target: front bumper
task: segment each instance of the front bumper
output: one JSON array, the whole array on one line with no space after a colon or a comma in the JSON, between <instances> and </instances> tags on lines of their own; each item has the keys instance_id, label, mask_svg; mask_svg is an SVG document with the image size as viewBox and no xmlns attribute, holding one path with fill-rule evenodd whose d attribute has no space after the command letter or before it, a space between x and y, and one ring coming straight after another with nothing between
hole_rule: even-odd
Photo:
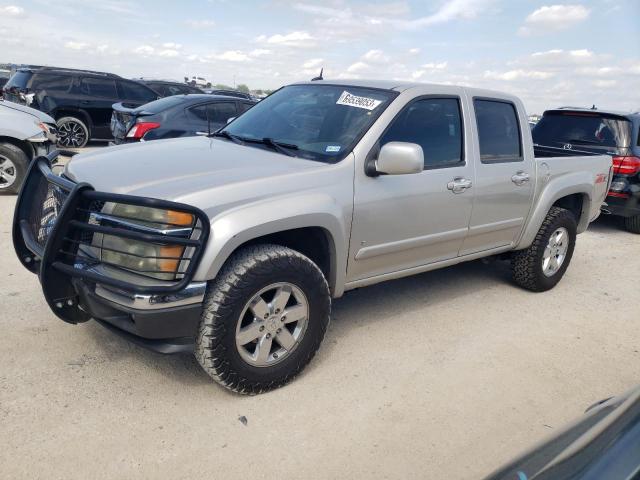
<instances>
[{"instance_id":1,"label":"front bumper","mask_svg":"<svg viewBox=\"0 0 640 480\"><path fill-rule=\"evenodd\" d=\"M14 246L18 257L26 268L38 275L45 298L51 309L59 318L69 323L80 323L93 319L137 343L163 353L173 353L190 350L197 332L206 286L204 282L193 282L192 278L208 237L208 221L204 213L190 206L159 200L95 192L89 184L76 184L53 174L50 167L55 153L46 158L41 157L32 163L16 205L13 227ZM174 281L151 281L129 271L121 271L97 257L87 257L81 245L95 246L94 235L107 235L128 237L146 243L184 245L185 253L181 258L181 268ZM143 233L134 228L107 226L99 222L102 205L109 202L171 209L192 213L197 220L193 227L199 233L186 239L166 235Z\"/></svg>"}]
</instances>

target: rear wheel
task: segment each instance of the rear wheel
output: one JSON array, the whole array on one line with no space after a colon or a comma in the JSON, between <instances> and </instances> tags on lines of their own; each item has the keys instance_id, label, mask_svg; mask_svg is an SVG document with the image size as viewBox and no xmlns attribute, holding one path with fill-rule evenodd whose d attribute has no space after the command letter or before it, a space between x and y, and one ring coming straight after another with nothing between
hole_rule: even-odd
<instances>
[{"instance_id":1,"label":"rear wheel","mask_svg":"<svg viewBox=\"0 0 640 480\"><path fill-rule=\"evenodd\" d=\"M557 207L552 207L539 230L531 246L527 249L515 252L512 256L512 275L514 282L526 289L537 292L549 290L559 282L568 267L574 251L577 227L575 217L570 211Z\"/></svg>"},{"instance_id":2,"label":"rear wheel","mask_svg":"<svg viewBox=\"0 0 640 480\"><path fill-rule=\"evenodd\" d=\"M624 223L626 230L632 233L640 234L640 215L636 215L638 216L627 217L624 219Z\"/></svg>"},{"instance_id":3,"label":"rear wheel","mask_svg":"<svg viewBox=\"0 0 640 480\"><path fill-rule=\"evenodd\" d=\"M83 121L75 117L63 117L56 121L58 133L58 145L67 148L83 148L88 142L90 137L88 128Z\"/></svg>"},{"instance_id":4,"label":"rear wheel","mask_svg":"<svg viewBox=\"0 0 640 480\"><path fill-rule=\"evenodd\" d=\"M24 180L29 163L29 159L25 152L13 144L7 143L0 143L0 193L5 193L14 194L18 192Z\"/></svg>"},{"instance_id":5,"label":"rear wheel","mask_svg":"<svg viewBox=\"0 0 640 480\"><path fill-rule=\"evenodd\" d=\"M246 394L256 394L282 386L295 377L313 358L324 336L329 320L331 302L328 285L321 270L308 258L296 251L278 245L257 245L243 249L232 256L209 289L196 343L196 357L201 365L214 380L233 391Z\"/></svg>"}]
</instances>

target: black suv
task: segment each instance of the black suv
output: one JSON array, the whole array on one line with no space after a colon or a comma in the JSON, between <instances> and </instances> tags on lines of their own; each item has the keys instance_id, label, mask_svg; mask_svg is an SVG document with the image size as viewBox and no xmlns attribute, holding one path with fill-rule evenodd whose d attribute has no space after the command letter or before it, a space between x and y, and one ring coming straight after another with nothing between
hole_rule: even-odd
<instances>
[{"instance_id":1,"label":"black suv","mask_svg":"<svg viewBox=\"0 0 640 480\"><path fill-rule=\"evenodd\" d=\"M540 145L558 147L569 150L581 150L612 155L614 175L603 212L622 217L627 230L634 233L640 233L640 112L634 114L597 109L565 107L546 111L533 130L533 143Z\"/></svg>"},{"instance_id":2,"label":"black suv","mask_svg":"<svg viewBox=\"0 0 640 480\"><path fill-rule=\"evenodd\" d=\"M17 70L4 87L4 95L5 99L41 110L54 118L57 122L59 143L62 147L84 147L89 140L111 140L110 123L113 103L122 102L134 107L153 101L159 97L155 91L135 81L125 79L110 73L48 67L41 68L22 68Z\"/></svg>"},{"instance_id":3,"label":"black suv","mask_svg":"<svg viewBox=\"0 0 640 480\"><path fill-rule=\"evenodd\" d=\"M166 80L157 80L140 78L134 80L152 89L161 97L165 97L183 94L201 94L205 92L197 87L183 83Z\"/></svg>"}]
</instances>

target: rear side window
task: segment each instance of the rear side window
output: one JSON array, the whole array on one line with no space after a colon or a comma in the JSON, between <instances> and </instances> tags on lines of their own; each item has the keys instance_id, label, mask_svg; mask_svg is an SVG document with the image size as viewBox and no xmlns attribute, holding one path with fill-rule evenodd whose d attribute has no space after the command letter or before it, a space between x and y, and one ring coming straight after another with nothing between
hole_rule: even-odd
<instances>
[{"instance_id":1,"label":"rear side window","mask_svg":"<svg viewBox=\"0 0 640 480\"><path fill-rule=\"evenodd\" d=\"M236 107L234 102L219 102L210 104L196 106L189 109L188 111L191 116L199 121L207 123L209 120L212 125L221 126L225 125L229 118L236 116Z\"/></svg>"},{"instance_id":2,"label":"rear side window","mask_svg":"<svg viewBox=\"0 0 640 480\"><path fill-rule=\"evenodd\" d=\"M433 168L455 166L464 163L462 125L459 102L458 98L429 98L416 101L405 107L395 119L390 127L381 138L380 146L390 142L406 142L418 144L423 148L425 168Z\"/></svg>"},{"instance_id":3,"label":"rear side window","mask_svg":"<svg viewBox=\"0 0 640 480\"><path fill-rule=\"evenodd\" d=\"M112 79L90 78L83 78L81 84L81 91L86 94L95 97L110 98L114 99L118 97L115 83Z\"/></svg>"},{"instance_id":4,"label":"rear side window","mask_svg":"<svg viewBox=\"0 0 640 480\"><path fill-rule=\"evenodd\" d=\"M17 71L9 80L5 85L5 87L8 91L11 88L21 89L25 89L27 86L29 81L34 73L27 71Z\"/></svg>"},{"instance_id":5,"label":"rear side window","mask_svg":"<svg viewBox=\"0 0 640 480\"><path fill-rule=\"evenodd\" d=\"M119 82L123 98L127 100L135 101L140 102L149 102L153 100L157 99L158 95L154 92L144 86L141 85L134 82Z\"/></svg>"},{"instance_id":6,"label":"rear side window","mask_svg":"<svg viewBox=\"0 0 640 480\"><path fill-rule=\"evenodd\" d=\"M519 124L515 107L512 103L496 100L474 99L474 106L479 138L480 154L482 163L501 163L522 161L522 148Z\"/></svg>"},{"instance_id":7,"label":"rear side window","mask_svg":"<svg viewBox=\"0 0 640 480\"><path fill-rule=\"evenodd\" d=\"M243 113L252 107L255 104L250 103L240 102L239 105L239 114Z\"/></svg>"},{"instance_id":8,"label":"rear side window","mask_svg":"<svg viewBox=\"0 0 640 480\"><path fill-rule=\"evenodd\" d=\"M140 107L140 109L153 114L159 113L173 107L183 103L185 98L178 96L169 96L148 103L144 105L144 108Z\"/></svg>"},{"instance_id":9,"label":"rear side window","mask_svg":"<svg viewBox=\"0 0 640 480\"><path fill-rule=\"evenodd\" d=\"M44 90L50 92L66 92L70 89L72 82L72 77L68 75L38 74L34 76L31 87L32 90Z\"/></svg>"},{"instance_id":10,"label":"rear side window","mask_svg":"<svg viewBox=\"0 0 640 480\"><path fill-rule=\"evenodd\" d=\"M599 113L581 112L546 112L533 131L533 140L535 144L551 146L563 146L569 144L576 147L599 147L628 148L631 144L631 123L624 118L608 116Z\"/></svg>"}]
</instances>

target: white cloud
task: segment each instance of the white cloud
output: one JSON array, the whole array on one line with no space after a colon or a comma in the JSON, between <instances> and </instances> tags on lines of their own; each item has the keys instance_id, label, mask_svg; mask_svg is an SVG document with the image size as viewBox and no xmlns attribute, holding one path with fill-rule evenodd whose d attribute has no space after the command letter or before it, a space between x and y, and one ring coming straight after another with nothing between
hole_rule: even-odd
<instances>
[{"instance_id":1,"label":"white cloud","mask_svg":"<svg viewBox=\"0 0 640 480\"><path fill-rule=\"evenodd\" d=\"M484 78L489 79L507 81L511 81L523 79L532 79L543 80L548 79L554 76L554 74L550 72L518 69L519 70L512 70L504 72L484 71Z\"/></svg>"},{"instance_id":2,"label":"white cloud","mask_svg":"<svg viewBox=\"0 0 640 480\"><path fill-rule=\"evenodd\" d=\"M10 5L5 6L0 6L0 19L4 16L13 17L21 17L26 16L24 8L18 6Z\"/></svg>"},{"instance_id":3,"label":"white cloud","mask_svg":"<svg viewBox=\"0 0 640 480\"><path fill-rule=\"evenodd\" d=\"M534 11L526 17L524 26L519 29L518 33L523 36L539 34L567 29L572 27L588 18L590 14L590 10L582 5L552 5L550 6L544 6Z\"/></svg>"},{"instance_id":4,"label":"white cloud","mask_svg":"<svg viewBox=\"0 0 640 480\"><path fill-rule=\"evenodd\" d=\"M370 68L370 66L366 63L360 61L355 63L351 65L346 69L347 73L355 73L360 72L364 70L366 70Z\"/></svg>"},{"instance_id":5,"label":"white cloud","mask_svg":"<svg viewBox=\"0 0 640 480\"><path fill-rule=\"evenodd\" d=\"M273 53L271 50L267 49L255 49L250 52L249 53L250 56L254 57L258 57L272 54Z\"/></svg>"},{"instance_id":6,"label":"white cloud","mask_svg":"<svg viewBox=\"0 0 640 480\"><path fill-rule=\"evenodd\" d=\"M161 57L167 57L169 58L176 57L180 54L177 50L173 49L165 49L157 52L157 55Z\"/></svg>"},{"instance_id":7,"label":"white cloud","mask_svg":"<svg viewBox=\"0 0 640 480\"><path fill-rule=\"evenodd\" d=\"M234 50L229 50L231 51L226 51L221 54L217 55L216 54L213 58L220 60L234 62L245 62L250 60L248 55L240 51Z\"/></svg>"},{"instance_id":8,"label":"white cloud","mask_svg":"<svg viewBox=\"0 0 640 480\"><path fill-rule=\"evenodd\" d=\"M257 38L258 43L259 42L275 45L280 45L296 47L305 46L310 46L316 40L307 31L294 31L284 35L278 34L270 36L262 35Z\"/></svg>"},{"instance_id":9,"label":"white cloud","mask_svg":"<svg viewBox=\"0 0 640 480\"><path fill-rule=\"evenodd\" d=\"M189 20L185 21L185 24L193 28L202 30L205 29L210 29L216 26L216 22L212 20L208 20L204 19L206 20Z\"/></svg>"},{"instance_id":10,"label":"white cloud","mask_svg":"<svg viewBox=\"0 0 640 480\"><path fill-rule=\"evenodd\" d=\"M303 64L303 68L308 69L313 69L319 67L323 64L324 60L325 59L319 58L315 58L313 59L308 60Z\"/></svg>"},{"instance_id":11,"label":"white cloud","mask_svg":"<svg viewBox=\"0 0 640 480\"><path fill-rule=\"evenodd\" d=\"M433 62L422 65L422 68L436 70L443 70L447 68L448 62L444 61L446 62L434 63Z\"/></svg>"},{"instance_id":12,"label":"white cloud","mask_svg":"<svg viewBox=\"0 0 640 480\"><path fill-rule=\"evenodd\" d=\"M407 30L420 29L429 26L464 19L471 19L476 17L485 11L495 1L491 0L451 0L446 2L436 11L430 15L410 20L389 20L389 23L401 29L409 29Z\"/></svg>"},{"instance_id":13,"label":"white cloud","mask_svg":"<svg viewBox=\"0 0 640 480\"><path fill-rule=\"evenodd\" d=\"M182 45L177 43L169 42L167 42L162 44L162 47L166 49L170 49L179 50L182 48Z\"/></svg>"},{"instance_id":14,"label":"white cloud","mask_svg":"<svg viewBox=\"0 0 640 480\"><path fill-rule=\"evenodd\" d=\"M421 49L419 48L412 48L407 52L412 55L416 55L420 53Z\"/></svg>"},{"instance_id":15,"label":"white cloud","mask_svg":"<svg viewBox=\"0 0 640 480\"><path fill-rule=\"evenodd\" d=\"M155 54L155 50L152 46L148 45L143 45L136 47L133 51L134 53L147 56Z\"/></svg>"},{"instance_id":16,"label":"white cloud","mask_svg":"<svg viewBox=\"0 0 640 480\"><path fill-rule=\"evenodd\" d=\"M65 48L73 50L85 50L91 46L88 43L71 41L67 41L64 45Z\"/></svg>"},{"instance_id":17,"label":"white cloud","mask_svg":"<svg viewBox=\"0 0 640 480\"><path fill-rule=\"evenodd\" d=\"M385 62L389 61L389 57L384 54L382 50L372 49L374 50L370 50L363 55L362 59L371 62Z\"/></svg>"}]
</instances>

